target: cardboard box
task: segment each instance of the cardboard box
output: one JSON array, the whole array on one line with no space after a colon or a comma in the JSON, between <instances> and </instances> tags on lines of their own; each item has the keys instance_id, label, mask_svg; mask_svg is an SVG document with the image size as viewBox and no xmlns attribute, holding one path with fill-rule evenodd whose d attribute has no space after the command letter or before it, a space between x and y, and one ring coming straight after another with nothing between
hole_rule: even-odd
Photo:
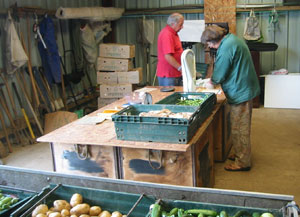
<instances>
[{"instance_id":1,"label":"cardboard box","mask_svg":"<svg viewBox=\"0 0 300 217\"><path fill-rule=\"evenodd\" d=\"M97 84L118 84L116 83L125 84L139 84L142 80L142 68L140 67L131 70L127 72L97 72Z\"/></svg>"},{"instance_id":2,"label":"cardboard box","mask_svg":"<svg viewBox=\"0 0 300 217\"><path fill-rule=\"evenodd\" d=\"M142 80L142 68L140 67L131 70L127 72L117 72L118 83L123 84L127 83L136 84L140 83Z\"/></svg>"},{"instance_id":3,"label":"cardboard box","mask_svg":"<svg viewBox=\"0 0 300 217\"><path fill-rule=\"evenodd\" d=\"M104 85L100 85L100 97L103 98L121 98L131 93L133 89L132 84L116 84L110 85L102 84Z\"/></svg>"},{"instance_id":4,"label":"cardboard box","mask_svg":"<svg viewBox=\"0 0 300 217\"><path fill-rule=\"evenodd\" d=\"M116 72L97 72L97 84L117 84L118 82L118 73Z\"/></svg>"},{"instance_id":5,"label":"cardboard box","mask_svg":"<svg viewBox=\"0 0 300 217\"><path fill-rule=\"evenodd\" d=\"M101 43L99 47L99 56L103 57L114 58L131 58L135 57L135 45L124 44L106 43Z\"/></svg>"},{"instance_id":6,"label":"cardboard box","mask_svg":"<svg viewBox=\"0 0 300 217\"><path fill-rule=\"evenodd\" d=\"M108 58L98 57L97 62L97 70L102 71L128 71L132 69L133 67L132 61L129 59L120 59Z\"/></svg>"},{"instance_id":7,"label":"cardboard box","mask_svg":"<svg viewBox=\"0 0 300 217\"><path fill-rule=\"evenodd\" d=\"M98 97L98 109L110 104L114 102L120 98L104 98Z\"/></svg>"}]
</instances>

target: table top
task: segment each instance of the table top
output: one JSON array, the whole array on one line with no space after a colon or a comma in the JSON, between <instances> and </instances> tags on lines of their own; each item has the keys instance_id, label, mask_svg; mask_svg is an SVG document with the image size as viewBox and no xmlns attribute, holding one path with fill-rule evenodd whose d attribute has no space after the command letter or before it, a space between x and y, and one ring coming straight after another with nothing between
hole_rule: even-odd
<instances>
[{"instance_id":1,"label":"table top","mask_svg":"<svg viewBox=\"0 0 300 217\"><path fill-rule=\"evenodd\" d=\"M80 124L80 119L76 120L45 135L37 139L38 142L46 142L57 143L74 144L95 145L110 146L132 148L162 150L177 151L184 152L188 150L192 144L196 142L209 125L213 119L214 115L220 108L226 99L222 91L220 90L221 94L217 94L217 103L211 115L206 119L198 130L194 137L190 140L188 144L174 144L168 143L146 142L128 141L118 140L116 136L114 124L111 120L106 120L100 124L92 125L84 124ZM109 109L113 109L127 103L126 99L124 98L118 100L113 103L99 109L87 115L89 117L97 116L97 115L105 110ZM153 103L154 103L167 96L175 92L160 92L160 87L145 87L147 88L151 88L149 93L152 95ZM208 90L202 88L198 88L196 92L208 92ZM176 87L174 91L178 92L182 91L182 87ZM86 116L82 117L85 118Z\"/></svg>"}]
</instances>

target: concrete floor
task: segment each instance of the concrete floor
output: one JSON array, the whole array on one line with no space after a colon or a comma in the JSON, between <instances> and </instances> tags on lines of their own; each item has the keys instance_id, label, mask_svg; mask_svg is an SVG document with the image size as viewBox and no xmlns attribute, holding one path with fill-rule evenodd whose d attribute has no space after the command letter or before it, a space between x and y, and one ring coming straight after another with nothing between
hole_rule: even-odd
<instances>
[{"instance_id":1,"label":"concrete floor","mask_svg":"<svg viewBox=\"0 0 300 217\"><path fill-rule=\"evenodd\" d=\"M300 162L299 158L300 150L300 110L284 109L274 109L261 108L253 110L252 129L252 158L253 166L250 172L228 172L223 169L227 162L215 164L215 188L223 189L238 190L290 195L294 195L296 203L300 205ZM49 144L45 143L37 143L39 144L14 147L14 152L7 157L2 159L5 165L21 167L40 170L52 171L52 164Z\"/></svg>"}]
</instances>

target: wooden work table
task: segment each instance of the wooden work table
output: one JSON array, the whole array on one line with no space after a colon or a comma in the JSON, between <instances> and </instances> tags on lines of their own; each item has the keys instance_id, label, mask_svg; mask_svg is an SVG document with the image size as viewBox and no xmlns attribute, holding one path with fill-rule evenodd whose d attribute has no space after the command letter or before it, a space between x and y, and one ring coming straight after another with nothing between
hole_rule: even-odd
<instances>
[{"instance_id":1,"label":"wooden work table","mask_svg":"<svg viewBox=\"0 0 300 217\"><path fill-rule=\"evenodd\" d=\"M225 98L224 94L217 94L217 103L212 113L201 126L193 138L189 142L188 144L175 144L163 143L143 142L127 141L117 140L115 132L114 124L111 120L107 120L100 124L94 125L86 125L78 124L78 120L72 122L41 137L36 140L39 142L64 143L73 144L83 144L107 146L113 146L133 148L144 148L157 150L180 151L185 151L198 139L197 137L202 134L213 119L214 115L220 108L225 102ZM113 109L127 103L125 97L113 103L99 109L87 115L90 116L97 116L97 114L107 109ZM160 92L157 86L157 90L151 91L152 98L154 103L167 96L175 92ZM182 87L176 87L175 91L182 91ZM205 88L201 90L205 93Z\"/></svg>"},{"instance_id":2,"label":"wooden work table","mask_svg":"<svg viewBox=\"0 0 300 217\"><path fill-rule=\"evenodd\" d=\"M226 99L222 91L221 94L217 94L217 102L210 116L206 119L190 141L186 144L175 144L151 142L141 142L117 140L115 132L114 123L110 120L106 120L100 124L94 125L79 124L80 119L72 122L41 137L37 141L51 143L54 167L54 171L72 174L88 175L144 181L192 186L208 186L212 187L214 180L213 168L214 154L213 135L214 127L212 123L215 116L225 103ZM74 162L73 158L77 156L71 150L74 144L85 145L92 147L89 151L92 157L87 165L79 169L74 165L88 163L83 161ZM123 98L113 103L99 109L87 115L91 117L96 115L107 109L114 109L128 102ZM150 92L154 103L174 92L160 92L160 87L147 87L156 89ZM149 168L143 169L149 173L141 171L137 168L134 168L133 162L137 162L137 158L139 166L149 160L151 168L155 171L149 172ZM206 174L197 175L204 164L208 169L210 178L204 183L197 176L206 176ZM176 178L177 181L173 183L173 176L177 176L175 171L179 170L184 169L186 175L191 177L182 179ZM202 156L210 156L203 165L197 161L206 145L206 153ZM182 87L176 87L175 91L179 92L182 91ZM102 164L101 168L96 167L91 161L95 162L97 165ZM164 154L165 161L162 161L162 150ZM81 146L77 146L76 151L83 148ZM156 166L151 164L151 156ZM169 166L165 165L164 169L160 169L163 163ZM205 89L196 91L205 93ZM188 168L181 168L184 163ZM157 152L161 154L157 159ZM92 166L94 170L89 170ZM178 155L182 156L182 160Z\"/></svg>"}]
</instances>

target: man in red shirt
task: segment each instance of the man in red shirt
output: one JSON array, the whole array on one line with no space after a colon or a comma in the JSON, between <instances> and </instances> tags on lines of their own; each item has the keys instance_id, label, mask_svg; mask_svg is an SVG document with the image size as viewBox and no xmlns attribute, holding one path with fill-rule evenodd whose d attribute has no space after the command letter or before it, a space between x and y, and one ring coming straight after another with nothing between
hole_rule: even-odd
<instances>
[{"instance_id":1,"label":"man in red shirt","mask_svg":"<svg viewBox=\"0 0 300 217\"><path fill-rule=\"evenodd\" d=\"M183 51L181 42L177 33L183 28L184 18L181 14L177 13L172 13L168 18L166 27L163 28L159 34L158 39L158 55L157 74L159 86L182 86L181 59L181 55Z\"/></svg>"}]
</instances>

